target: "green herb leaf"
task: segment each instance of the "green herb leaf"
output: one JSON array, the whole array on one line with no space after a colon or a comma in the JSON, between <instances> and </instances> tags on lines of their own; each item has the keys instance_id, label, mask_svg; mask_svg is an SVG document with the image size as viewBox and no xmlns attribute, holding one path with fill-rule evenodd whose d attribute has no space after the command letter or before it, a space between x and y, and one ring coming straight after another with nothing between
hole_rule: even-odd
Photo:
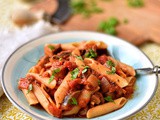
<instances>
[{"instance_id":1,"label":"green herb leaf","mask_svg":"<svg viewBox=\"0 0 160 120\"><path fill-rule=\"evenodd\" d=\"M51 77L49 78L49 82L47 83L51 83L53 80L56 74L60 72L60 68L56 68L58 69L53 70Z\"/></svg>"},{"instance_id":2,"label":"green herb leaf","mask_svg":"<svg viewBox=\"0 0 160 120\"><path fill-rule=\"evenodd\" d=\"M89 49L89 50L85 55L86 58L96 58L97 57L97 53L91 49Z\"/></svg>"},{"instance_id":3,"label":"green herb leaf","mask_svg":"<svg viewBox=\"0 0 160 120\"><path fill-rule=\"evenodd\" d=\"M99 79L98 81L98 85L101 85L101 81Z\"/></svg>"},{"instance_id":4,"label":"green herb leaf","mask_svg":"<svg viewBox=\"0 0 160 120\"><path fill-rule=\"evenodd\" d=\"M32 91L33 87L32 84L29 84L27 94L31 91Z\"/></svg>"},{"instance_id":5,"label":"green herb leaf","mask_svg":"<svg viewBox=\"0 0 160 120\"><path fill-rule=\"evenodd\" d=\"M118 24L119 23L118 19L117 19L113 17L111 17L111 18L105 21L100 22L98 27L98 31L99 30L108 34L115 35L117 34L115 33L117 33L115 28Z\"/></svg>"},{"instance_id":6,"label":"green herb leaf","mask_svg":"<svg viewBox=\"0 0 160 120\"><path fill-rule=\"evenodd\" d=\"M53 73L56 74L60 72L61 71L60 68L58 68L54 70Z\"/></svg>"},{"instance_id":7,"label":"green herb leaf","mask_svg":"<svg viewBox=\"0 0 160 120\"><path fill-rule=\"evenodd\" d=\"M102 21L99 23L98 30L104 31L106 29L107 25L107 21Z\"/></svg>"},{"instance_id":8,"label":"green herb leaf","mask_svg":"<svg viewBox=\"0 0 160 120\"><path fill-rule=\"evenodd\" d=\"M109 59L106 63L108 67L115 67L115 64L110 60Z\"/></svg>"},{"instance_id":9,"label":"green herb leaf","mask_svg":"<svg viewBox=\"0 0 160 120\"><path fill-rule=\"evenodd\" d=\"M114 102L114 101L111 96L106 96L108 97L104 97L104 101L105 100L108 102Z\"/></svg>"},{"instance_id":10,"label":"green herb leaf","mask_svg":"<svg viewBox=\"0 0 160 120\"><path fill-rule=\"evenodd\" d=\"M49 82L47 83L51 83L53 80L55 76L53 73L52 75L49 79Z\"/></svg>"},{"instance_id":11,"label":"green herb leaf","mask_svg":"<svg viewBox=\"0 0 160 120\"><path fill-rule=\"evenodd\" d=\"M144 1L142 0L127 0L129 6L134 7L143 7L144 5Z\"/></svg>"},{"instance_id":12,"label":"green herb leaf","mask_svg":"<svg viewBox=\"0 0 160 120\"><path fill-rule=\"evenodd\" d=\"M77 78L77 77L79 73L79 69L77 68L76 68L72 71L71 72L72 77L71 75L72 80L76 78Z\"/></svg>"},{"instance_id":13,"label":"green herb leaf","mask_svg":"<svg viewBox=\"0 0 160 120\"><path fill-rule=\"evenodd\" d=\"M112 66L111 71L106 71L108 75L109 74L115 74L116 73L116 69L117 68L113 67Z\"/></svg>"},{"instance_id":14,"label":"green herb leaf","mask_svg":"<svg viewBox=\"0 0 160 120\"><path fill-rule=\"evenodd\" d=\"M54 46L50 45L47 47L50 48L52 50L56 49L55 48Z\"/></svg>"},{"instance_id":15,"label":"green herb leaf","mask_svg":"<svg viewBox=\"0 0 160 120\"><path fill-rule=\"evenodd\" d=\"M82 60L84 59L80 56L76 56L77 59Z\"/></svg>"},{"instance_id":16,"label":"green herb leaf","mask_svg":"<svg viewBox=\"0 0 160 120\"><path fill-rule=\"evenodd\" d=\"M108 19L110 20L107 21L107 25L112 27L116 27L115 26L119 24L117 23L119 23L117 18L112 17Z\"/></svg>"},{"instance_id":17,"label":"green herb leaf","mask_svg":"<svg viewBox=\"0 0 160 120\"><path fill-rule=\"evenodd\" d=\"M81 14L85 17L90 17L92 14L97 13L103 12L103 10L99 7L98 7L96 2L93 0L86 0L88 1L84 0L71 0L71 3L70 4L74 14Z\"/></svg>"},{"instance_id":18,"label":"green herb leaf","mask_svg":"<svg viewBox=\"0 0 160 120\"><path fill-rule=\"evenodd\" d=\"M104 32L111 35L116 35L117 33L115 28L113 27L110 27L106 28L106 30Z\"/></svg>"},{"instance_id":19,"label":"green herb leaf","mask_svg":"<svg viewBox=\"0 0 160 120\"><path fill-rule=\"evenodd\" d=\"M90 66L85 66L82 72L84 75L85 71L86 73L87 71L89 67Z\"/></svg>"},{"instance_id":20,"label":"green herb leaf","mask_svg":"<svg viewBox=\"0 0 160 120\"><path fill-rule=\"evenodd\" d=\"M78 103L76 99L77 98L72 97L71 100L70 104L71 103L73 105L77 105Z\"/></svg>"}]
</instances>

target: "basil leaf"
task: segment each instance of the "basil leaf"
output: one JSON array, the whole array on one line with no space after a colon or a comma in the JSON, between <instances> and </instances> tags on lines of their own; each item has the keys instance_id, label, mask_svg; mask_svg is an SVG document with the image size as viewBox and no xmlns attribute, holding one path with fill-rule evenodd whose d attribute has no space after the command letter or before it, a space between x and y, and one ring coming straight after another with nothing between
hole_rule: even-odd
<instances>
[{"instance_id":1,"label":"basil leaf","mask_svg":"<svg viewBox=\"0 0 160 120\"><path fill-rule=\"evenodd\" d=\"M31 91L32 91L33 87L32 84L29 84L27 94Z\"/></svg>"},{"instance_id":2,"label":"basil leaf","mask_svg":"<svg viewBox=\"0 0 160 120\"><path fill-rule=\"evenodd\" d=\"M89 50L85 55L86 58L96 58L97 57L97 53L91 49L89 49Z\"/></svg>"},{"instance_id":3,"label":"basil leaf","mask_svg":"<svg viewBox=\"0 0 160 120\"><path fill-rule=\"evenodd\" d=\"M108 102L114 102L114 101L111 96L106 96L108 97L104 97L104 101L105 100Z\"/></svg>"},{"instance_id":4,"label":"basil leaf","mask_svg":"<svg viewBox=\"0 0 160 120\"><path fill-rule=\"evenodd\" d=\"M72 77L71 75L72 80L76 78L77 78L77 77L79 73L79 69L77 68L76 68L72 71L71 72Z\"/></svg>"},{"instance_id":5,"label":"basil leaf","mask_svg":"<svg viewBox=\"0 0 160 120\"><path fill-rule=\"evenodd\" d=\"M49 78L49 82L47 83L51 83L53 80L56 74L60 72L60 68L56 68L58 69L53 70L51 77Z\"/></svg>"},{"instance_id":6,"label":"basil leaf","mask_svg":"<svg viewBox=\"0 0 160 120\"><path fill-rule=\"evenodd\" d=\"M86 73L87 71L89 67L90 66L85 66L82 72L84 75L85 71Z\"/></svg>"}]
</instances>

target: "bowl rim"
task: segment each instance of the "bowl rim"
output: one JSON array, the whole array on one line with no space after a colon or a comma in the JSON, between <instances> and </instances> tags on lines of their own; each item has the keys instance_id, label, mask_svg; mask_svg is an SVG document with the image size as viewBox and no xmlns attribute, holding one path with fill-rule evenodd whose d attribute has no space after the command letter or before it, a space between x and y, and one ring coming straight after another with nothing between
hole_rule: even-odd
<instances>
[{"instance_id":1,"label":"bowl rim","mask_svg":"<svg viewBox=\"0 0 160 120\"><path fill-rule=\"evenodd\" d=\"M42 35L38 37L31 39L28 41L19 46L9 55L4 64L2 68L2 73L1 82L3 90L5 94L10 101L13 105L27 114L34 118L43 120L42 118L37 115L33 114L30 112L26 110L17 103L8 92L5 86L4 81L4 72L6 68L7 64L10 59L19 49L28 44L42 38L54 35L56 34L57 35L72 33L75 34L81 34L85 33L92 34L103 35L107 37L109 36L110 38L117 39L130 45L136 49L140 52L148 59L152 66L153 68L154 64L153 63L147 55L140 49L131 43L121 38L115 37L117 36L113 36L106 34L102 33L93 31L79 30L75 30L71 31L62 31L55 33L51 33L46 35ZM155 94L157 90L158 86L158 76L159 75L155 74L156 80L156 85L152 94L149 98L147 102L137 110L133 112L133 113L126 116L123 116L121 119L127 118L142 110L151 100Z\"/></svg>"}]
</instances>

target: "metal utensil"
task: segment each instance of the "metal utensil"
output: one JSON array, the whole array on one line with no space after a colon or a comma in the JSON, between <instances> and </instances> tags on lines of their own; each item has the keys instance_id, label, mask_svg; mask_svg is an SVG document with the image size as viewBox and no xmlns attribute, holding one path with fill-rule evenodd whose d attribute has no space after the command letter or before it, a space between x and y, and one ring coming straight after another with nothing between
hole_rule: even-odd
<instances>
[{"instance_id":1,"label":"metal utensil","mask_svg":"<svg viewBox=\"0 0 160 120\"><path fill-rule=\"evenodd\" d=\"M70 5L69 4L70 0L58 0L59 7L58 8L55 14L50 17L50 21L51 23L60 24L64 22L71 16L71 12Z\"/></svg>"},{"instance_id":2,"label":"metal utensil","mask_svg":"<svg viewBox=\"0 0 160 120\"><path fill-rule=\"evenodd\" d=\"M156 75L160 74L160 66L155 66L152 68L143 68L135 69L137 75L138 74L156 74Z\"/></svg>"}]
</instances>

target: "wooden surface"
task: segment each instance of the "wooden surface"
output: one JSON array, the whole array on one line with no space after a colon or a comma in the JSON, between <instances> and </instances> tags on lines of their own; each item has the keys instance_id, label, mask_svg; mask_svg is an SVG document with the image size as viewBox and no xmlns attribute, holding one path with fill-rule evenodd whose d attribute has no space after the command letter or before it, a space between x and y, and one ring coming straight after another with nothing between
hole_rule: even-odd
<instances>
[{"instance_id":1,"label":"wooden surface","mask_svg":"<svg viewBox=\"0 0 160 120\"><path fill-rule=\"evenodd\" d=\"M105 20L111 17L115 17L119 19L120 23L116 28L117 32L118 32L117 36L126 40L136 45L139 45L145 42L150 40L156 42L156 43L160 43L160 0L144 0L144 7L138 8L131 7L127 4L126 0L113 0L109 2L106 2L101 0L97 0L98 6L99 6L104 10L102 13L94 14L90 17L89 18L85 18L81 15L74 15L64 24L60 26L62 30L85 30L96 31L99 23L101 22L99 21ZM123 23L124 19L125 19L129 20L127 24Z\"/></svg>"}]
</instances>

